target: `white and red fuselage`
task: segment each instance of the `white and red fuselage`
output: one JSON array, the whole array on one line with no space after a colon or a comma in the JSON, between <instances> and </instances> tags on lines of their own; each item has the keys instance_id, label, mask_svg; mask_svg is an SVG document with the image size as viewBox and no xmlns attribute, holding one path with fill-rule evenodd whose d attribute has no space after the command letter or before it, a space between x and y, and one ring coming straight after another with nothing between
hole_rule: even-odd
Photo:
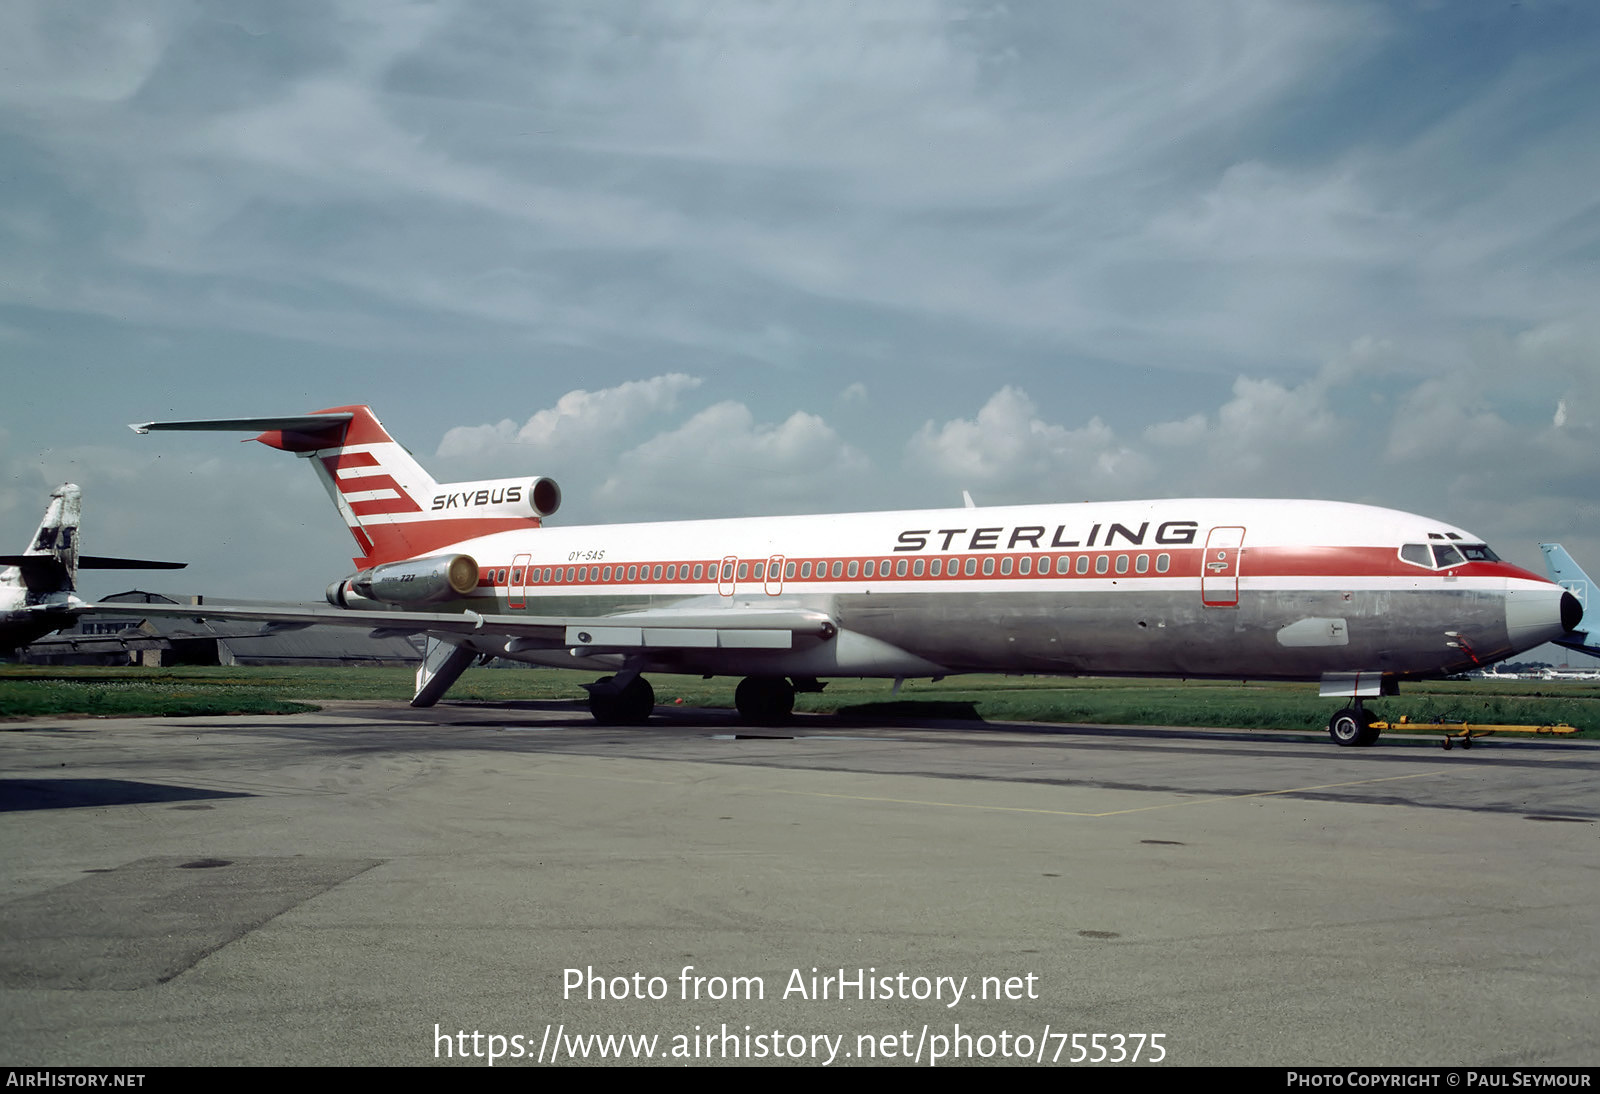
<instances>
[{"instance_id":1,"label":"white and red fuselage","mask_svg":"<svg viewBox=\"0 0 1600 1094\"><path fill-rule=\"evenodd\" d=\"M487 617L592 616L683 607L784 606L823 611L843 632L875 640L854 659L817 648L731 658L728 650L677 649L648 661L654 671L912 676L981 671L1318 679L1329 672L1375 671L1402 677L1439 676L1494 662L1563 633L1559 586L1487 555L1480 540L1453 526L1391 510L1332 502L1228 499L1185 499L617 525L494 532L429 549L430 556L463 554L477 562L475 586L447 603ZM572 656L523 656L528 661L572 665Z\"/></svg>"},{"instance_id":2,"label":"white and red fuselage","mask_svg":"<svg viewBox=\"0 0 1600 1094\"><path fill-rule=\"evenodd\" d=\"M136 428L264 428L259 441L304 456L316 469L360 546L359 573L329 588L329 599L371 626L385 605L474 616L474 632L433 632L458 647L535 663L618 671L813 678L835 675L911 677L977 671L1295 679L1436 677L1492 663L1566 633L1581 615L1575 600L1545 578L1499 560L1476 535L1429 518L1371 506L1307 500L1175 499L566 527L542 526L561 498L553 481L538 477L436 484L365 407L346 407L295 418L152 424ZM559 638L528 628L541 620L560 623Z\"/></svg>"}]
</instances>

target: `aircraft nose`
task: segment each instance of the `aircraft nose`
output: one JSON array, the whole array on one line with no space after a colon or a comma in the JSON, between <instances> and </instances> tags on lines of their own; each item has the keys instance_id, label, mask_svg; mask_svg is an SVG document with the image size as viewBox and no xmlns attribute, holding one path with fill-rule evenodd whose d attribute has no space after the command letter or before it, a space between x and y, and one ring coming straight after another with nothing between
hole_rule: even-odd
<instances>
[{"instance_id":1,"label":"aircraft nose","mask_svg":"<svg viewBox=\"0 0 1600 1094\"><path fill-rule=\"evenodd\" d=\"M1558 637L1577 626L1583 615L1582 606L1572 594L1553 584L1537 587L1509 588L1506 593L1505 612L1508 636L1519 652Z\"/></svg>"}]
</instances>

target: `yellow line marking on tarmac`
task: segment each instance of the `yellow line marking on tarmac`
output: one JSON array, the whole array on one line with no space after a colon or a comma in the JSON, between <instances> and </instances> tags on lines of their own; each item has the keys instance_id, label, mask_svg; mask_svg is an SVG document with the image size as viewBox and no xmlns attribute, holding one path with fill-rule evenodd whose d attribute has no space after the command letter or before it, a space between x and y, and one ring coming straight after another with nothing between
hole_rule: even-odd
<instances>
[{"instance_id":1,"label":"yellow line marking on tarmac","mask_svg":"<svg viewBox=\"0 0 1600 1094\"><path fill-rule=\"evenodd\" d=\"M1100 812L1062 810L847 794L734 784L723 787L731 790L839 800L901 804L1024 814L1096 818L1268 796L1275 796L1412 779L1448 773L1449 768L1418 773L1240 794L1212 795L1190 800ZM633 783L642 785L681 786L682 782L634 777L564 773L562 777Z\"/></svg>"}]
</instances>

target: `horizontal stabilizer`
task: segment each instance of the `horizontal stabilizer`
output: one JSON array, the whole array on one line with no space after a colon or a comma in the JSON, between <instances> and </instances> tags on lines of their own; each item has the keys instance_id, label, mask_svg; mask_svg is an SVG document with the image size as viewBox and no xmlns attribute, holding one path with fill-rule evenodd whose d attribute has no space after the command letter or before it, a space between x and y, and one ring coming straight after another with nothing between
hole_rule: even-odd
<instances>
[{"instance_id":1,"label":"horizontal stabilizer","mask_svg":"<svg viewBox=\"0 0 1600 1094\"><path fill-rule=\"evenodd\" d=\"M1600 642L1591 641L1591 633L1584 631L1570 631L1564 637L1553 640L1553 644L1600 658Z\"/></svg>"},{"instance_id":2,"label":"horizontal stabilizer","mask_svg":"<svg viewBox=\"0 0 1600 1094\"><path fill-rule=\"evenodd\" d=\"M267 431L314 432L351 421L354 416L352 412L331 412L333 413L269 417L152 422L130 424L129 428L141 435L154 431L201 431L262 432Z\"/></svg>"},{"instance_id":3,"label":"horizontal stabilizer","mask_svg":"<svg viewBox=\"0 0 1600 1094\"><path fill-rule=\"evenodd\" d=\"M79 556L79 569L185 569L188 563L177 562L97 556Z\"/></svg>"},{"instance_id":4,"label":"horizontal stabilizer","mask_svg":"<svg viewBox=\"0 0 1600 1094\"><path fill-rule=\"evenodd\" d=\"M0 555L0 566L20 568L25 585L31 589L71 589L70 568L54 555L49 554Z\"/></svg>"},{"instance_id":5,"label":"horizontal stabilizer","mask_svg":"<svg viewBox=\"0 0 1600 1094\"><path fill-rule=\"evenodd\" d=\"M0 555L0 567L17 567L21 569L24 582L30 588L71 588L72 583L68 566L52 554L25 554L21 555ZM79 556L78 569L179 569L187 567L187 563L169 562L150 560L112 558L99 556Z\"/></svg>"}]
</instances>

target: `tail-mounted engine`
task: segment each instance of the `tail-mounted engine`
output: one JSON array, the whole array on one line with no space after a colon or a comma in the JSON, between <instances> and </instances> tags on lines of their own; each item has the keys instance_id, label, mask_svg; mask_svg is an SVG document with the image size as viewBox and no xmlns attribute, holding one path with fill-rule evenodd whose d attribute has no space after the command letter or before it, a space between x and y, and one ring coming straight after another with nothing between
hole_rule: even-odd
<instances>
[{"instance_id":1,"label":"tail-mounted engine","mask_svg":"<svg viewBox=\"0 0 1600 1094\"><path fill-rule=\"evenodd\" d=\"M402 561L377 566L329 586L326 594L329 603L339 607L355 608L357 598L384 603L414 605L455 599L468 594L477 586L479 575L478 563L470 555L454 554Z\"/></svg>"}]
</instances>

